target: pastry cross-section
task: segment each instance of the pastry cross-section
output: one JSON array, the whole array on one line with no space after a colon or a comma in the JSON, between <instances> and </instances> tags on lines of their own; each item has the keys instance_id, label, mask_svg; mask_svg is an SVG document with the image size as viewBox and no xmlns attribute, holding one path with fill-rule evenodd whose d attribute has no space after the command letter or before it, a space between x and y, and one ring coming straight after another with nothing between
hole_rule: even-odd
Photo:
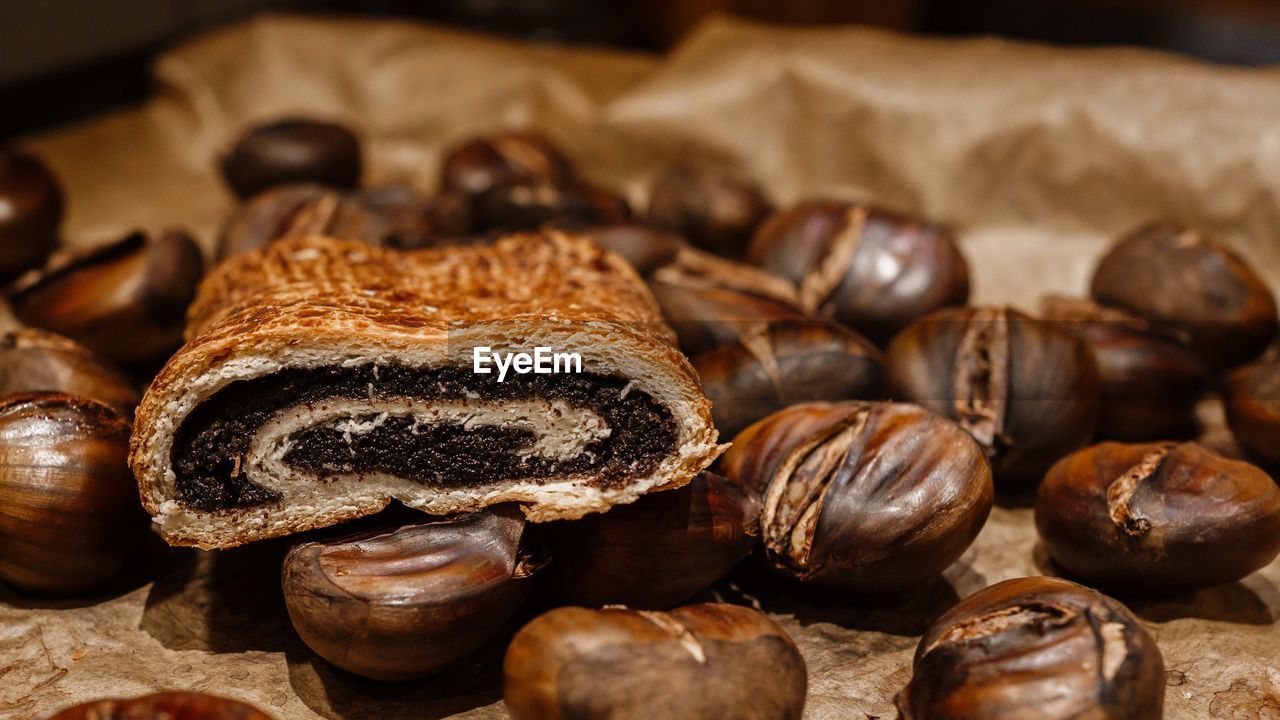
<instances>
[{"instance_id":1,"label":"pastry cross-section","mask_svg":"<svg viewBox=\"0 0 1280 720\"><path fill-rule=\"evenodd\" d=\"M394 500L434 514L468 511L500 503L519 503L532 521L574 518L634 500L646 492L682 485L720 453L706 398L642 281L623 260L574 235L548 233L511 236L492 245L405 252L326 238L292 239L230 259L206 278L190 312L186 344L156 377L138 410L130 457L145 505L170 543L222 548L324 526L376 512ZM544 347L542 360L517 364L516 355L534 356ZM486 373L476 372L476 348L483 350Z\"/></svg>"}]
</instances>

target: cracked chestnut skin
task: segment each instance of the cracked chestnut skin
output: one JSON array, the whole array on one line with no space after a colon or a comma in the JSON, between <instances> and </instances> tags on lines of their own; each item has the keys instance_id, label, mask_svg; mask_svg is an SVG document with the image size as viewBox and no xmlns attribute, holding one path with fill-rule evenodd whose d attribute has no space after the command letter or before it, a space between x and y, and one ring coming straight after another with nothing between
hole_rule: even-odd
<instances>
[{"instance_id":1,"label":"cracked chestnut skin","mask_svg":"<svg viewBox=\"0 0 1280 720\"><path fill-rule=\"evenodd\" d=\"M917 403L959 423L974 436L987 454L1000 487L1021 487L1035 483L1055 460L1086 445L1095 435L1101 408L1101 384L1097 365L1085 341L1059 324L1039 321L1011 308L978 307L945 309L919 320L896 337L886 351L891 399Z\"/></svg>"},{"instance_id":2,"label":"cracked chestnut skin","mask_svg":"<svg viewBox=\"0 0 1280 720\"><path fill-rule=\"evenodd\" d=\"M405 680L429 676L477 648L497 634L523 602L541 562L524 543L525 523L517 510L504 508L460 517L423 522L301 544L290 550L283 563L282 582L288 613L296 631L311 649L335 666L361 676L382 680Z\"/></svg>"},{"instance_id":3,"label":"cracked chestnut skin","mask_svg":"<svg viewBox=\"0 0 1280 720\"><path fill-rule=\"evenodd\" d=\"M272 720L271 716L246 703L204 693L186 692L166 692L129 699L108 699L89 702L66 709L50 716L45 720Z\"/></svg>"},{"instance_id":4,"label":"cracked chestnut skin","mask_svg":"<svg viewBox=\"0 0 1280 720\"><path fill-rule=\"evenodd\" d=\"M698 355L693 361L706 393L711 400L713 421L724 437L732 437L753 423L783 408L804 402L855 399L879 400L885 393L885 374L882 354L876 347L856 333L829 321L815 319L772 322L745 333L735 341Z\"/></svg>"},{"instance_id":5,"label":"cracked chestnut skin","mask_svg":"<svg viewBox=\"0 0 1280 720\"><path fill-rule=\"evenodd\" d=\"M16 316L24 323L70 337L111 361L124 365L140 365L161 360L180 345L187 307L193 299L204 269L203 255L194 239L185 231L170 229L158 233L134 232L113 242L83 250L56 253L42 268L25 273L8 289L8 299Z\"/></svg>"},{"instance_id":6,"label":"cracked chestnut skin","mask_svg":"<svg viewBox=\"0 0 1280 720\"><path fill-rule=\"evenodd\" d=\"M833 200L809 200L774 213L758 227L747 252L747 260L798 285L804 306L827 314L879 344L884 344L909 323L940 308L967 304L970 292L968 264L950 232L930 222L876 208Z\"/></svg>"},{"instance_id":7,"label":"cracked chestnut skin","mask_svg":"<svg viewBox=\"0 0 1280 720\"><path fill-rule=\"evenodd\" d=\"M353 132L340 124L306 119L287 119L253 127L247 131L221 161L221 169L228 184L241 199L251 197L271 187L293 183L309 182L336 188L355 188L359 183L363 165L360 141Z\"/></svg>"},{"instance_id":8,"label":"cracked chestnut skin","mask_svg":"<svg viewBox=\"0 0 1280 720\"><path fill-rule=\"evenodd\" d=\"M985 523L994 501L991 471L979 446L957 425L915 405L889 403L845 402L800 404L769 416L740 433L720 462L725 476L762 501L761 532L764 555L772 569L800 580L857 592L881 592L905 589L936 577L965 551Z\"/></svg>"},{"instance_id":9,"label":"cracked chestnut skin","mask_svg":"<svg viewBox=\"0 0 1280 720\"><path fill-rule=\"evenodd\" d=\"M58 393L11 393L0 398L0 527L0 579L32 594L71 595L91 591L118 577L139 557L150 521L140 506L136 483L126 463L131 425L124 415L97 401Z\"/></svg>"},{"instance_id":10,"label":"cracked chestnut skin","mask_svg":"<svg viewBox=\"0 0 1280 720\"><path fill-rule=\"evenodd\" d=\"M1102 443L1064 458L1050 470L1040 488L1035 511L1036 527L1054 562L1070 575L1096 586L1136 595L1180 593L1237 580L1270 563L1280 552L1280 489L1266 472L1248 463L1223 457L1194 442L1132 444Z\"/></svg>"},{"instance_id":11,"label":"cracked chestnut skin","mask_svg":"<svg viewBox=\"0 0 1280 720\"><path fill-rule=\"evenodd\" d=\"M1082 586L1058 578L1028 577L1001 582L973 594L942 615L924 635L915 654L912 679L897 699L901 720L1079 720L1159 720L1163 714L1165 683L1163 659L1154 639L1121 603Z\"/></svg>"},{"instance_id":12,"label":"cracked chestnut skin","mask_svg":"<svg viewBox=\"0 0 1280 720\"><path fill-rule=\"evenodd\" d=\"M694 247L726 257L740 259L744 256L754 230L773 209L763 191L754 183L716 170L685 164L677 164L668 168L658 176L651 189L648 210L648 220L653 226L684 236Z\"/></svg>"},{"instance_id":13,"label":"cracked chestnut skin","mask_svg":"<svg viewBox=\"0 0 1280 720\"><path fill-rule=\"evenodd\" d=\"M1272 359L1238 369L1231 374L1227 382L1224 397L1229 424L1238 442L1274 470L1280 469L1280 359Z\"/></svg>"},{"instance_id":14,"label":"cracked chestnut skin","mask_svg":"<svg viewBox=\"0 0 1280 720\"><path fill-rule=\"evenodd\" d=\"M40 265L58 244L58 229L64 213L64 194L55 176L40 160L31 155L0 146L0 278L8 278L28 269Z\"/></svg>"},{"instance_id":15,"label":"cracked chestnut skin","mask_svg":"<svg viewBox=\"0 0 1280 720\"><path fill-rule=\"evenodd\" d=\"M816 322L814 315L800 306L794 287L780 278L767 274L752 266L693 250L679 251L673 261L655 270L649 279L649 286L667 322L676 332L681 349L691 357L763 332L774 322Z\"/></svg>"},{"instance_id":16,"label":"cracked chestnut skin","mask_svg":"<svg viewBox=\"0 0 1280 720\"><path fill-rule=\"evenodd\" d=\"M644 609L670 607L710 587L752 552L759 532L759 502L719 475L704 471L682 488L651 493L630 504L575 521L555 524L550 529L554 558L551 570L561 599L574 605L595 606L621 604Z\"/></svg>"},{"instance_id":17,"label":"cracked chestnut skin","mask_svg":"<svg viewBox=\"0 0 1280 720\"><path fill-rule=\"evenodd\" d=\"M807 686L807 672L803 658L789 636L762 612L725 603L685 606L669 612L650 612L614 607L598 610L570 607L553 610L528 623L511 641L504 664L504 700L514 720L713 720L800 720L803 711Z\"/></svg>"},{"instance_id":18,"label":"cracked chestnut skin","mask_svg":"<svg viewBox=\"0 0 1280 720\"><path fill-rule=\"evenodd\" d=\"M1120 239L1099 262L1091 281L1091 296L1101 304L1117 307L1151 322L1156 329L1180 341L1196 352L1211 370L1217 371L1246 363L1261 354L1277 333L1277 305L1274 297L1264 282L1239 254L1201 231L1173 223L1157 222L1137 228Z\"/></svg>"}]
</instances>

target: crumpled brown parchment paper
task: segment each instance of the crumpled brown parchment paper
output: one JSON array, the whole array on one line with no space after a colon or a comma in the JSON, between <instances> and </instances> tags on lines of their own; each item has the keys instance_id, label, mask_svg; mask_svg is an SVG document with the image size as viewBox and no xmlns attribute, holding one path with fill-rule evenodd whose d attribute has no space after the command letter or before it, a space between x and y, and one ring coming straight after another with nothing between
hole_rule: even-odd
<instances>
[{"instance_id":1,"label":"crumpled brown parchment paper","mask_svg":"<svg viewBox=\"0 0 1280 720\"><path fill-rule=\"evenodd\" d=\"M270 16L198 39L163 56L155 67L156 95L147 105L30 140L60 175L69 193L68 244L95 244L135 226L187 225L210 247L232 200L215 173L216 156L249 124L291 114L336 118L360 130L367 147L370 182L405 181L432 188L442 150L467 136L507 127L536 127L564 146L592 180L617 185L640 203L647 181L671 159L691 158L740 170L762 182L779 203L811 195L863 198L942 219L958 228L974 270L977 302L1012 302L1031 310L1044 292L1081 293L1094 258L1113 234L1149 217L1171 217L1206 226L1223 235L1260 266L1275 287L1280 270L1280 71L1218 68L1171 56L1132 50L1070 51L991 40L949 41L915 39L861 29L781 30L721 19L706 23L667 58L523 45L395 22L334 21ZM0 589L0 718L32 718L86 699L170 689L202 690L242 698L282 718L505 718L500 699L500 645L432 681L388 687L333 672L293 636L278 591L281 544L269 543L220 553L153 550L138 577L97 598L65 602L31 600ZM908 680L911 653L926 624L959 598L1003 579L1043 572L1044 562L1027 508L997 508L975 545L937 582L906 598L879 602L745 578L718 587L721 598L761 604L798 641L810 669L809 719L896 718L891 696ZM1159 639L1168 670L1167 718L1280 718L1280 562L1240 582L1168 601L1132 603ZM1203 406L1211 444L1231 451L1216 403Z\"/></svg>"}]
</instances>

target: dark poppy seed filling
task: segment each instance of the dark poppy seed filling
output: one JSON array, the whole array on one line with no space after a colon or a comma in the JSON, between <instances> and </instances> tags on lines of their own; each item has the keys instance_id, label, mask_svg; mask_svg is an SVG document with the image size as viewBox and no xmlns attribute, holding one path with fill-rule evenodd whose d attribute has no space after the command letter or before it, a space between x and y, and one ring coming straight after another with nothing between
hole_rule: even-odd
<instances>
[{"instance_id":1,"label":"dark poppy seed filling","mask_svg":"<svg viewBox=\"0 0 1280 720\"><path fill-rule=\"evenodd\" d=\"M246 509L278 502L281 494L249 479L245 463L260 430L291 409L317 409L346 400L365 410L339 413L340 418L296 430L287 436L280 462L289 470L315 476L317 482L380 473L440 488L480 487L504 481L591 473L600 487L611 487L649 473L675 448L677 428L669 411L643 392L629 388L627 378L589 373L508 376L505 382L458 367L419 369L398 365L288 369L265 377L233 383L199 406L179 427L171 452L178 501L185 506L206 512ZM526 401L547 401L593 412L604 424L593 432L570 432L582 446L552 453L532 451L538 439L535 430L517 426L464 422L449 418L425 423L420 415L382 411L377 404L407 400L424 404L445 403L489 406L499 411Z\"/></svg>"}]
</instances>

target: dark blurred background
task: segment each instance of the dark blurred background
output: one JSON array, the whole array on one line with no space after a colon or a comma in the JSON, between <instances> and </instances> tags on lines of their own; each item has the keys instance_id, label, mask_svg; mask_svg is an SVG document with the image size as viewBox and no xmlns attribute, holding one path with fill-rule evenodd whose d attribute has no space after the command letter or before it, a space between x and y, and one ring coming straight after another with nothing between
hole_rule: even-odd
<instances>
[{"instance_id":1,"label":"dark blurred background","mask_svg":"<svg viewBox=\"0 0 1280 720\"><path fill-rule=\"evenodd\" d=\"M0 139L47 128L140 100L147 91L147 65L155 53L200 31L268 10L410 18L549 42L586 43L662 52L709 12L725 12L772 22L799 25L858 23L939 36L995 35L1069 45L1127 44L1166 49L1222 63L1250 65L1280 63L1280 0L789 0L646 0L205 0L0 0Z\"/></svg>"}]
</instances>

